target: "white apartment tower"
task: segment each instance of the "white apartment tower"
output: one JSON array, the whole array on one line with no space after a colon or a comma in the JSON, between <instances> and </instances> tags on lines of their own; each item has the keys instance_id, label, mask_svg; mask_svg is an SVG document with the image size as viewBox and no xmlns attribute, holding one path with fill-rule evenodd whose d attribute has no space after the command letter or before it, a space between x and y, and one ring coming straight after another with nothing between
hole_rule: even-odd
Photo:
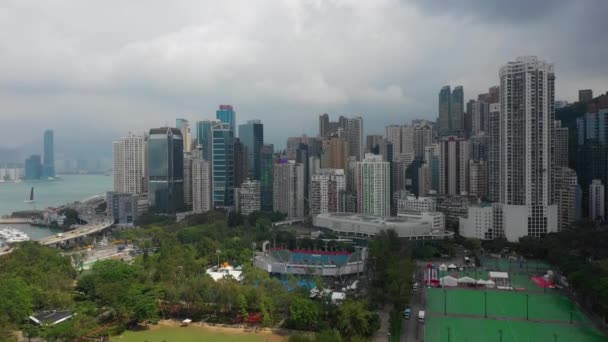
<instances>
[{"instance_id":1,"label":"white apartment tower","mask_svg":"<svg viewBox=\"0 0 608 342\"><path fill-rule=\"evenodd\" d=\"M330 212L338 212L340 207L340 198L346 189L345 171L341 169L320 169L313 175L311 180L310 205L310 213L313 215Z\"/></svg>"},{"instance_id":2,"label":"white apartment tower","mask_svg":"<svg viewBox=\"0 0 608 342\"><path fill-rule=\"evenodd\" d=\"M256 211L261 211L261 197L260 199L261 192L260 181L247 179L242 183L240 188L235 188L235 206L238 212L243 215L248 215Z\"/></svg>"},{"instance_id":3,"label":"white apartment tower","mask_svg":"<svg viewBox=\"0 0 608 342\"><path fill-rule=\"evenodd\" d=\"M604 205L605 197L605 188L600 179L594 179L590 185L589 194L589 217L593 220L599 220L604 221L605 219Z\"/></svg>"},{"instance_id":4,"label":"white apartment tower","mask_svg":"<svg viewBox=\"0 0 608 342\"><path fill-rule=\"evenodd\" d=\"M391 209L390 202L391 195L390 180L390 163L382 161L382 157L371 154L366 154L364 160L356 163L355 174L355 179L357 202L357 212L362 214L378 216L390 216Z\"/></svg>"},{"instance_id":5,"label":"white apartment tower","mask_svg":"<svg viewBox=\"0 0 608 342\"><path fill-rule=\"evenodd\" d=\"M290 161L274 164L273 175L273 210L284 213L290 218L299 218L304 217L304 165L291 160Z\"/></svg>"},{"instance_id":6,"label":"white apartment tower","mask_svg":"<svg viewBox=\"0 0 608 342\"><path fill-rule=\"evenodd\" d=\"M460 195L469 191L469 170L470 145L468 140L454 136L443 137L439 142L440 146L440 160L439 164L440 168L440 180L439 193L447 195Z\"/></svg>"},{"instance_id":7,"label":"white apartment tower","mask_svg":"<svg viewBox=\"0 0 608 342\"><path fill-rule=\"evenodd\" d=\"M192 158L192 194L193 212L198 213L203 213L212 209L212 202L211 197L212 193L211 178L211 162L200 158Z\"/></svg>"},{"instance_id":8,"label":"white apartment tower","mask_svg":"<svg viewBox=\"0 0 608 342\"><path fill-rule=\"evenodd\" d=\"M136 195L143 193L145 188L145 171L146 159L145 161L146 142L144 136L130 135L117 141L113 142L113 180L114 184L113 188L115 192L124 193L128 193Z\"/></svg>"},{"instance_id":9,"label":"white apartment tower","mask_svg":"<svg viewBox=\"0 0 608 342\"><path fill-rule=\"evenodd\" d=\"M554 171L554 76L553 65L534 56L518 57L500 68L500 202L503 208L505 237L510 241L517 241L518 237L527 236L539 237L548 233L557 231L557 206L553 203Z\"/></svg>"}]
</instances>

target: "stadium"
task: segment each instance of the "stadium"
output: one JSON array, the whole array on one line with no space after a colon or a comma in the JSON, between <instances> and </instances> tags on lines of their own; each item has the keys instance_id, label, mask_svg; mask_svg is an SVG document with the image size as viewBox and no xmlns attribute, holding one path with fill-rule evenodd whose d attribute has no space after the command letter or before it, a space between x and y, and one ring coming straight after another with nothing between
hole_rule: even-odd
<instances>
[{"instance_id":1,"label":"stadium","mask_svg":"<svg viewBox=\"0 0 608 342\"><path fill-rule=\"evenodd\" d=\"M300 275L317 275L325 277L340 277L360 273L364 271L364 267L367 254L367 249L364 248L358 249L354 252L340 251L291 250L278 248L274 248L257 254L254 259L254 264L256 267L266 271L271 274L278 274L283 275L287 274Z\"/></svg>"}]
</instances>

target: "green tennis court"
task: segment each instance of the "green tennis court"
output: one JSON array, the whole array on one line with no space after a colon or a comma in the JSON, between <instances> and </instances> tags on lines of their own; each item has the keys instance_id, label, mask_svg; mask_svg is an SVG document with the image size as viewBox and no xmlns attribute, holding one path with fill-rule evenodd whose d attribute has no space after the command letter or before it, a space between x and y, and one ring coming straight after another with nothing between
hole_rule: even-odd
<instances>
[{"instance_id":1,"label":"green tennis court","mask_svg":"<svg viewBox=\"0 0 608 342\"><path fill-rule=\"evenodd\" d=\"M544 262L536 260L517 260L501 259L481 258L481 266L488 270L509 272L526 271L535 271L542 272L553 269L551 266Z\"/></svg>"},{"instance_id":2,"label":"green tennis court","mask_svg":"<svg viewBox=\"0 0 608 342\"><path fill-rule=\"evenodd\" d=\"M427 310L431 313L443 314L445 310L449 314L465 314L485 317L487 311L487 317L509 317L523 319L537 319L557 321L569 323L572 309L572 322L589 322L588 318L583 314L575 304L571 304L570 300L564 296L551 294L527 293L508 291L461 289L448 289L432 288L427 290Z\"/></svg>"},{"instance_id":3,"label":"green tennis court","mask_svg":"<svg viewBox=\"0 0 608 342\"><path fill-rule=\"evenodd\" d=\"M462 318L458 317L428 316L425 325L425 341L432 342L485 342L492 341L515 342L551 342L555 341L597 342L606 341L606 337L591 326L576 326L565 324L542 324L524 321ZM500 335L502 330L502 340Z\"/></svg>"}]
</instances>

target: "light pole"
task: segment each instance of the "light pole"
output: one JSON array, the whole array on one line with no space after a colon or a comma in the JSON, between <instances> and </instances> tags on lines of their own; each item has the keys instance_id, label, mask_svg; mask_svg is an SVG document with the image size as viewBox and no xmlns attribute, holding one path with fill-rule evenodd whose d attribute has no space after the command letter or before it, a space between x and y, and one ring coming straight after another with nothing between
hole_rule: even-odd
<instances>
[{"instance_id":1,"label":"light pole","mask_svg":"<svg viewBox=\"0 0 608 342\"><path fill-rule=\"evenodd\" d=\"M221 252L221 250L219 249L216 250L217 260L217 269L219 272L219 256Z\"/></svg>"},{"instance_id":2,"label":"light pole","mask_svg":"<svg viewBox=\"0 0 608 342\"><path fill-rule=\"evenodd\" d=\"M557 342L557 334L555 333L553 334L554 338L554 342Z\"/></svg>"},{"instance_id":3,"label":"light pole","mask_svg":"<svg viewBox=\"0 0 608 342\"><path fill-rule=\"evenodd\" d=\"M448 333L448 342L450 342L451 329L448 325L447 329Z\"/></svg>"},{"instance_id":4,"label":"light pole","mask_svg":"<svg viewBox=\"0 0 608 342\"><path fill-rule=\"evenodd\" d=\"M501 329L498 330L499 334L500 342L503 342L503 330Z\"/></svg>"}]
</instances>

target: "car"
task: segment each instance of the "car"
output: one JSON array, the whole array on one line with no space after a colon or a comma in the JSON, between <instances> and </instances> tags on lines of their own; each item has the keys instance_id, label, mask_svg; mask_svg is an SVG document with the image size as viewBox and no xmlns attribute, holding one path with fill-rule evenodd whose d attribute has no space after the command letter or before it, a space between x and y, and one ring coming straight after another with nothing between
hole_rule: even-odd
<instances>
[{"instance_id":1,"label":"car","mask_svg":"<svg viewBox=\"0 0 608 342\"><path fill-rule=\"evenodd\" d=\"M412 308L408 307L404 310L404 318L409 320L411 316L411 309Z\"/></svg>"}]
</instances>

